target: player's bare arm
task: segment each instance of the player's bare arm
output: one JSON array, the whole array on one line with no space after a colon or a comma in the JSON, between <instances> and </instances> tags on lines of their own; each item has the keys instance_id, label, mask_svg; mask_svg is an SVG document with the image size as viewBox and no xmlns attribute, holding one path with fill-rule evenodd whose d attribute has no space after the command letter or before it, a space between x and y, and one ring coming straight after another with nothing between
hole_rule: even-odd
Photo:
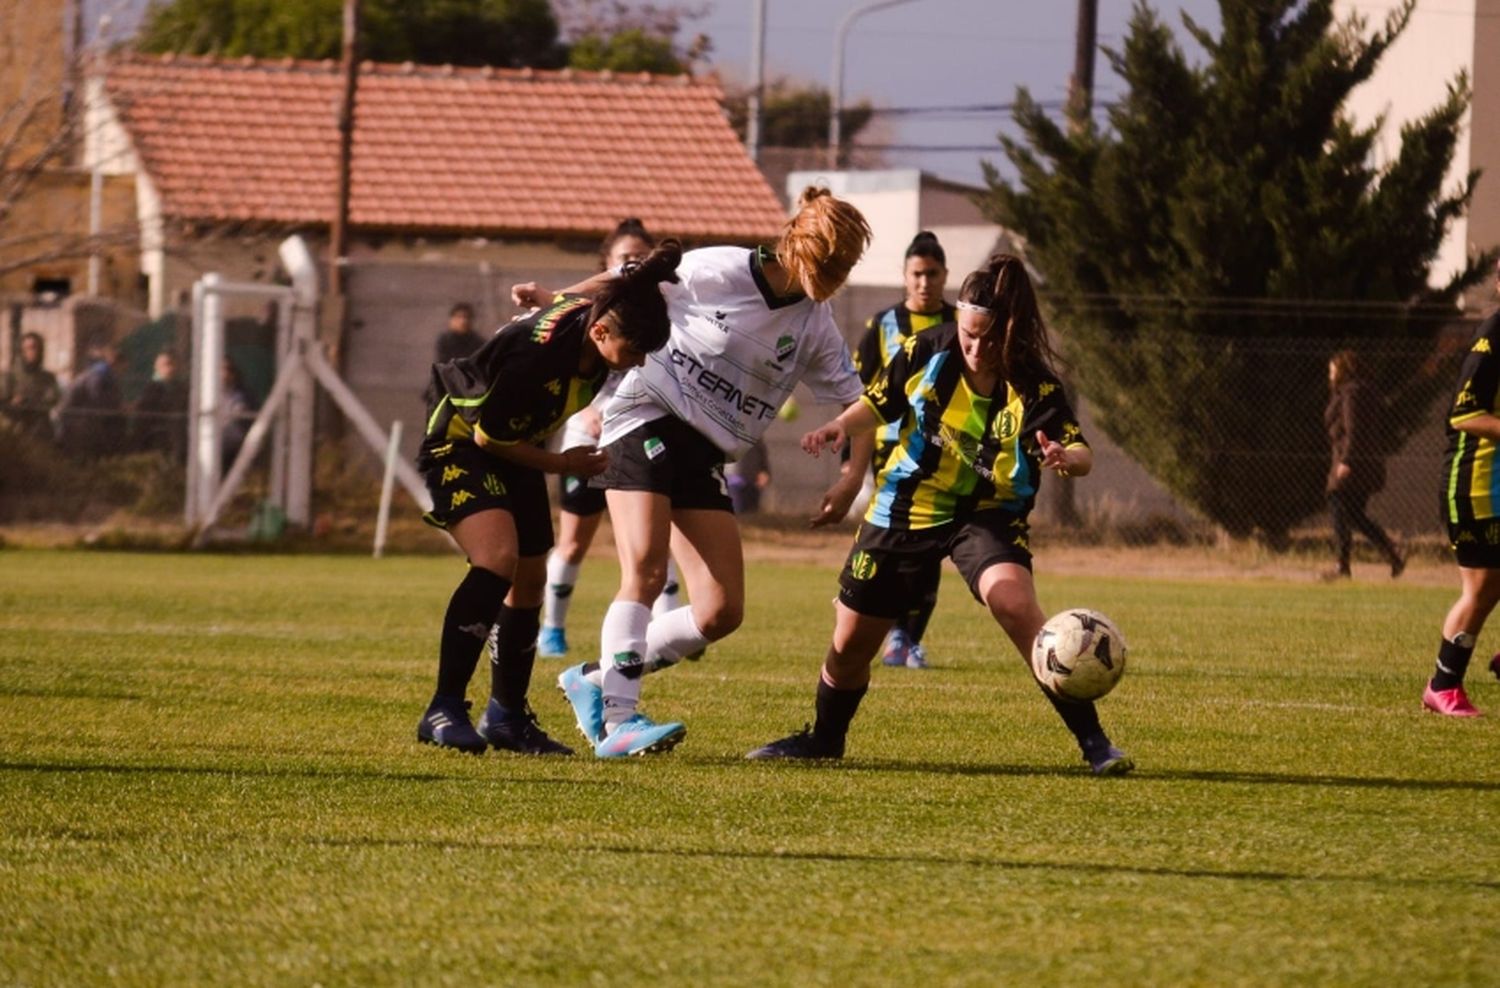
<instances>
[{"instance_id":1,"label":"player's bare arm","mask_svg":"<svg viewBox=\"0 0 1500 988\"><path fill-rule=\"evenodd\" d=\"M1065 447L1060 443L1047 437L1044 432L1037 431L1036 440L1042 457L1041 466L1066 477L1079 477L1087 475L1091 470L1093 465L1091 448L1081 445Z\"/></svg>"},{"instance_id":2,"label":"player's bare arm","mask_svg":"<svg viewBox=\"0 0 1500 988\"><path fill-rule=\"evenodd\" d=\"M547 473L562 474L581 477L590 477L602 472L608 465L608 454L596 447L582 446L574 447L559 453L555 453L529 443L496 443L476 435L477 444L488 453L525 467Z\"/></svg>"}]
</instances>

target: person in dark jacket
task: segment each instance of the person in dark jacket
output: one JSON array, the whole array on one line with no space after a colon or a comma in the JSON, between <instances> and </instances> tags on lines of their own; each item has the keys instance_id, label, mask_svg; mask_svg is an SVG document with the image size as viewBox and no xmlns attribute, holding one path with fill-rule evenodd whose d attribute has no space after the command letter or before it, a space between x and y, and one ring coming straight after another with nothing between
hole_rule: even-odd
<instances>
[{"instance_id":1,"label":"person in dark jacket","mask_svg":"<svg viewBox=\"0 0 1500 988\"><path fill-rule=\"evenodd\" d=\"M1334 353L1329 364L1330 397L1323 416L1332 455L1326 487L1333 526L1338 568L1323 574L1330 581L1351 576L1352 529L1361 532L1388 560L1392 577L1398 577L1405 569L1405 560L1387 533L1366 511L1367 500L1383 487L1385 480L1384 462L1378 446L1381 408L1380 397L1360 379L1356 353L1350 349Z\"/></svg>"},{"instance_id":2,"label":"person in dark jacket","mask_svg":"<svg viewBox=\"0 0 1500 988\"><path fill-rule=\"evenodd\" d=\"M43 338L36 332L27 332L21 337L18 360L3 382L4 389L0 396L0 410L18 426L22 432L50 442L53 438L51 415L53 408L58 405L62 393L56 378L44 365L45 348Z\"/></svg>"}]
</instances>

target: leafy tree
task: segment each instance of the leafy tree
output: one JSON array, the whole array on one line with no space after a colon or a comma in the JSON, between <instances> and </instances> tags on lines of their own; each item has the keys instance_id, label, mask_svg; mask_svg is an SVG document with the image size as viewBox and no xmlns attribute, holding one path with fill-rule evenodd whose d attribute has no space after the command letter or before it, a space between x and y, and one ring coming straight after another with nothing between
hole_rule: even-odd
<instances>
[{"instance_id":1,"label":"leafy tree","mask_svg":"<svg viewBox=\"0 0 1500 988\"><path fill-rule=\"evenodd\" d=\"M546 0L362 0L361 57L377 61L434 64L557 67L565 63L566 49L558 43L558 25ZM141 51L318 59L339 57L342 37L342 0L302 0L296 4L274 0L170 0L152 5L136 42Z\"/></svg>"},{"instance_id":2,"label":"leafy tree","mask_svg":"<svg viewBox=\"0 0 1500 988\"><path fill-rule=\"evenodd\" d=\"M649 72L672 75L690 72L694 62L706 58L712 43L702 34L694 36L684 48L677 40L687 22L701 16L701 8L682 4L627 3L622 0L552 0L562 32L571 46L568 63L573 68L592 70L608 69L618 72Z\"/></svg>"},{"instance_id":3,"label":"leafy tree","mask_svg":"<svg viewBox=\"0 0 1500 988\"><path fill-rule=\"evenodd\" d=\"M568 60L569 67L586 70L612 70L618 72L650 72L669 75L683 74L689 67L678 55L671 38L650 34L638 27L621 32L607 35L591 34L578 39L571 47Z\"/></svg>"},{"instance_id":4,"label":"leafy tree","mask_svg":"<svg viewBox=\"0 0 1500 988\"><path fill-rule=\"evenodd\" d=\"M1217 38L1185 16L1183 23L1207 55L1193 66L1149 5L1138 1L1122 52L1106 51L1127 92L1108 112L1108 127L1078 119L1065 131L1022 89L1014 113L1025 140L1001 139L1019 180L1012 186L987 162L988 210L994 219L1025 237L1029 257L1043 275L1050 317L1074 374L1105 432L1167 487L1231 534L1283 543L1290 526L1322 506L1326 458L1321 415L1330 350L1350 344L1377 358L1383 341L1426 348L1450 320L1463 290L1479 282L1493 256L1475 258L1444 285L1429 288L1429 269L1447 229L1467 208L1477 173L1447 191L1443 185L1470 95L1467 77L1456 77L1442 103L1402 129L1399 155L1381 167L1370 155L1379 123L1357 128L1342 110L1351 90L1366 78L1408 22L1415 0L1409 0L1372 33L1361 17L1335 24L1331 0L1221 0L1222 32ZM1392 450L1421 422L1437 392L1449 384L1445 369L1366 359L1390 409L1388 443Z\"/></svg>"},{"instance_id":5,"label":"leafy tree","mask_svg":"<svg viewBox=\"0 0 1500 988\"><path fill-rule=\"evenodd\" d=\"M820 86L779 79L766 84L762 97L762 143L769 147L808 148L826 148L831 101L830 91ZM843 106L841 120L841 147L851 146L856 136L873 118L873 108L868 101ZM748 91L742 91L730 95L725 101L731 124L743 140L746 135L748 116Z\"/></svg>"}]
</instances>

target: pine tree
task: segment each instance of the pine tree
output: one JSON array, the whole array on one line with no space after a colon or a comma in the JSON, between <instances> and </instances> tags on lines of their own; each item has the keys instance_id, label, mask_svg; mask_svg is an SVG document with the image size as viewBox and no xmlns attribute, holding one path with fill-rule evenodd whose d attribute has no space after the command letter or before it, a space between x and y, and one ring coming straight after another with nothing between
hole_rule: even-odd
<instances>
[{"instance_id":1,"label":"pine tree","mask_svg":"<svg viewBox=\"0 0 1500 988\"><path fill-rule=\"evenodd\" d=\"M1291 526L1322 507L1327 458L1322 419L1328 355L1340 346L1402 340L1414 346L1432 342L1494 255L1474 258L1443 286L1429 287L1429 269L1448 228L1467 208L1477 173L1445 191L1444 183L1470 97L1468 78L1459 74L1440 105L1402 129L1399 155L1382 167L1370 163L1379 122L1358 128L1343 110L1352 89L1367 78L1408 22L1415 0L1409 0L1372 33L1361 17L1335 22L1331 0L1221 0L1222 30L1217 38L1185 16L1183 24L1207 55L1191 65L1170 31L1144 2L1137 3L1123 50L1105 52L1127 89L1108 113L1106 126L1080 120L1065 131L1022 89L1015 114L1025 140L1001 139L1019 180L1013 186L987 165L990 216L1025 238L1029 259L1042 275L1049 314L1072 373L1104 431L1171 491L1232 535L1283 543ZM1387 398L1390 450L1418 425L1447 380L1445 371L1366 359L1366 373Z\"/></svg>"}]
</instances>

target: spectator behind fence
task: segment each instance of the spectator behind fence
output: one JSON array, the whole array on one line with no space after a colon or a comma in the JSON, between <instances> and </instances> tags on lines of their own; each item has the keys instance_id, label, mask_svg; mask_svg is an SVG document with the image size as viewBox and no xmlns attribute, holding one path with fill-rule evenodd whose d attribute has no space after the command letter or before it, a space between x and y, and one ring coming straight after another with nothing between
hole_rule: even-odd
<instances>
[{"instance_id":1,"label":"spectator behind fence","mask_svg":"<svg viewBox=\"0 0 1500 988\"><path fill-rule=\"evenodd\" d=\"M55 376L44 368L45 347L43 339L37 332L27 332L20 339L19 358L3 381L4 389L0 396L0 410L24 433L49 442L53 439L52 412L61 399L61 390Z\"/></svg>"},{"instance_id":2,"label":"spectator behind fence","mask_svg":"<svg viewBox=\"0 0 1500 988\"><path fill-rule=\"evenodd\" d=\"M157 354L154 362L152 379L146 385L135 407L132 422L133 447L141 452L159 451L176 461L184 460L186 440L186 416L189 398L188 386L178 375L175 354L167 349Z\"/></svg>"},{"instance_id":3,"label":"spectator behind fence","mask_svg":"<svg viewBox=\"0 0 1500 988\"><path fill-rule=\"evenodd\" d=\"M92 459L125 451L125 421L119 379L120 353L111 343L93 344L88 351L89 364L71 383L64 394L58 409L60 441L65 451L78 458Z\"/></svg>"},{"instance_id":4,"label":"spectator behind fence","mask_svg":"<svg viewBox=\"0 0 1500 988\"><path fill-rule=\"evenodd\" d=\"M473 308L469 303L459 302L450 309L447 327L439 333L436 339L434 363L443 363L470 356L483 344L484 338L473 330L474 312Z\"/></svg>"},{"instance_id":5,"label":"spectator behind fence","mask_svg":"<svg viewBox=\"0 0 1500 988\"><path fill-rule=\"evenodd\" d=\"M218 409L218 416L221 432L221 469L226 475L237 457L255 417L256 406L245 389L240 371L237 366L229 357L223 359L221 372L222 388Z\"/></svg>"},{"instance_id":6,"label":"spectator behind fence","mask_svg":"<svg viewBox=\"0 0 1500 988\"><path fill-rule=\"evenodd\" d=\"M1364 535L1389 562L1392 578L1400 576L1406 562L1385 530L1366 513L1366 502L1385 485L1384 459L1379 449L1381 399L1360 377L1357 356L1353 350L1341 350L1333 355L1328 366L1330 397L1323 416L1332 458L1326 486L1334 533L1337 567L1323 575L1329 581L1351 576L1352 527Z\"/></svg>"},{"instance_id":7,"label":"spectator behind fence","mask_svg":"<svg viewBox=\"0 0 1500 988\"><path fill-rule=\"evenodd\" d=\"M729 465L727 483L734 512L737 516L759 513L762 493L769 484L772 478L769 454L763 439L758 439L740 458Z\"/></svg>"}]
</instances>

